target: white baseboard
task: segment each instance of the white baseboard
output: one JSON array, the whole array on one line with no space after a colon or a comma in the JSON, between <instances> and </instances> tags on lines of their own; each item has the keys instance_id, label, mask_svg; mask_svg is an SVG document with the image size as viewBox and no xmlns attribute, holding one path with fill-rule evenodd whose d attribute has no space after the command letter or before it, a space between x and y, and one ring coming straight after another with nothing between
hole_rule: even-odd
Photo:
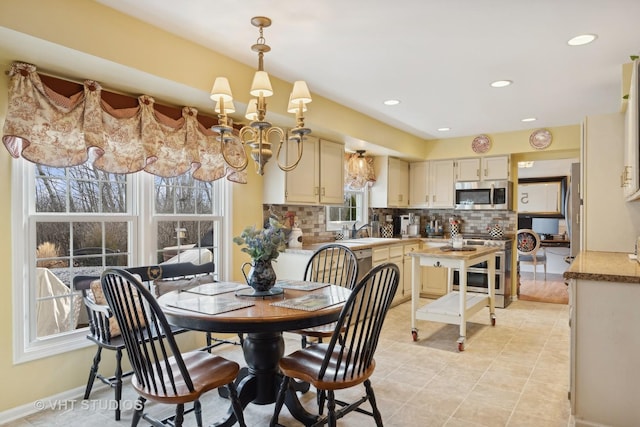
<instances>
[{"instance_id":1,"label":"white baseboard","mask_svg":"<svg viewBox=\"0 0 640 427\"><path fill-rule=\"evenodd\" d=\"M50 409L53 402L76 401L82 399L86 386L84 385L79 387L69 390L22 405L0 412L0 418L3 424L34 414L42 410ZM104 384L98 380L94 384L92 391L96 391L108 387L106 384Z\"/></svg>"}]
</instances>

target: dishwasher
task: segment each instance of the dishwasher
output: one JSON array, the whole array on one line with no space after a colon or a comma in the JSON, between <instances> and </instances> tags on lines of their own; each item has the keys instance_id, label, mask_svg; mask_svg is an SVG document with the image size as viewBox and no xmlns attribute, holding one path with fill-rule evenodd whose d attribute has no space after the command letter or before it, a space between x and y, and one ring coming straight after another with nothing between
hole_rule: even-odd
<instances>
[{"instance_id":1,"label":"dishwasher","mask_svg":"<svg viewBox=\"0 0 640 427\"><path fill-rule=\"evenodd\" d=\"M352 250L356 256L358 268L357 282L358 284L362 277L371 270L372 266L372 249L368 248L370 249L366 249Z\"/></svg>"}]
</instances>

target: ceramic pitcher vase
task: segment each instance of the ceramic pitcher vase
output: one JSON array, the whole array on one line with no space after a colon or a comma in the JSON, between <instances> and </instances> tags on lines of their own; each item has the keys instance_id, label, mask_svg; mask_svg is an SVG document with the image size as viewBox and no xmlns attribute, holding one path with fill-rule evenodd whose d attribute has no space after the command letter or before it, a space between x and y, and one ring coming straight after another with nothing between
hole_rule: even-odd
<instances>
[{"instance_id":1,"label":"ceramic pitcher vase","mask_svg":"<svg viewBox=\"0 0 640 427\"><path fill-rule=\"evenodd\" d=\"M252 263L247 262L243 264L241 269L247 284L257 292L264 292L269 290L276 284L276 275L272 265L272 260L254 260ZM251 267L248 274L245 273L245 269L246 265Z\"/></svg>"}]
</instances>

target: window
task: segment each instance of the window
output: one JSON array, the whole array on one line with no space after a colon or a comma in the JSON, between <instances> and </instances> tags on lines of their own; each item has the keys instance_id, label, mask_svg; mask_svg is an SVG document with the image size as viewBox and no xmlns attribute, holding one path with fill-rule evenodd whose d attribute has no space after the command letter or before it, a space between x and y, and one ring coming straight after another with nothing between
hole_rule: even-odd
<instances>
[{"instance_id":1,"label":"window","mask_svg":"<svg viewBox=\"0 0 640 427\"><path fill-rule=\"evenodd\" d=\"M14 338L14 361L21 362L51 355L87 345L86 334L87 321L81 293L73 288L72 280L75 275L99 275L105 267L153 264L164 262L215 262L218 277L222 274L225 262L222 258L224 238L221 234L225 205L225 180L207 183L198 181L187 174L174 178L161 178L145 173L122 175L106 173L93 168L90 163L70 168L54 168L18 160L13 164L14 248Z\"/></svg>"},{"instance_id":2,"label":"window","mask_svg":"<svg viewBox=\"0 0 640 427\"><path fill-rule=\"evenodd\" d=\"M345 190L344 197L344 205L328 206L326 209L327 227L327 231L336 231L341 229L345 226L350 229L356 223L361 225L368 221L367 214L368 193L365 188L364 190L351 191Z\"/></svg>"}]
</instances>

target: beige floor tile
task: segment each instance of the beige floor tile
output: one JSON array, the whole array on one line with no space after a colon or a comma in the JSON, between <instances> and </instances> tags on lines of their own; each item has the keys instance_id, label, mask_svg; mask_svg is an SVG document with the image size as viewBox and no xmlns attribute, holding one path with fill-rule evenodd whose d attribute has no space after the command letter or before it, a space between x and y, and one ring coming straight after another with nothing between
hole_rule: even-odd
<instances>
[{"instance_id":1,"label":"beige floor tile","mask_svg":"<svg viewBox=\"0 0 640 427\"><path fill-rule=\"evenodd\" d=\"M497 326L489 326L487 311L478 312L469 322L465 352L457 352L458 326L418 320L419 340L413 343L411 332L411 315L410 302L391 309L383 330L376 355L376 370L371 380L386 427L451 426L455 427L502 426L570 427L569 403L566 397L569 381L569 344L568 309L566 305L537 303L528 301L515 301L506 309L497 309ZM122 421L116 422L111 409L83 410L77 408L72 411L51 411L34 414L2 425L14 427L50 426L81 427L122 427L130 424L132 411L123 411ZM228 401L219 397L215 391L207 393L203 399L203 410L206 424L213 422L228 410ZM244 410L247 424L253 427L267 425L273 411L273 405L250 405ZM374 425L373 420L363 414L351 413L337 422L340 427L362 427ZM224 345L215 350L218 354L244 364L240 346ZM113 390L97 385L91 397L97 402L113 399ZM301 347L299 335L285 333L285 352L289 353ZM317 410L314 389L299 397L308 411ZM364 393L364 387L360 386L336 393L339 398L358 398ZM278 421L283 425L293 427L299 425L284 408ZM148 403L147 408L155 413L172 413L173 407ZM123 398L134 402L137 396L126 381ZM185 427L195 426L194 414L187 414Z\"/></svg>"}]
</instances>

